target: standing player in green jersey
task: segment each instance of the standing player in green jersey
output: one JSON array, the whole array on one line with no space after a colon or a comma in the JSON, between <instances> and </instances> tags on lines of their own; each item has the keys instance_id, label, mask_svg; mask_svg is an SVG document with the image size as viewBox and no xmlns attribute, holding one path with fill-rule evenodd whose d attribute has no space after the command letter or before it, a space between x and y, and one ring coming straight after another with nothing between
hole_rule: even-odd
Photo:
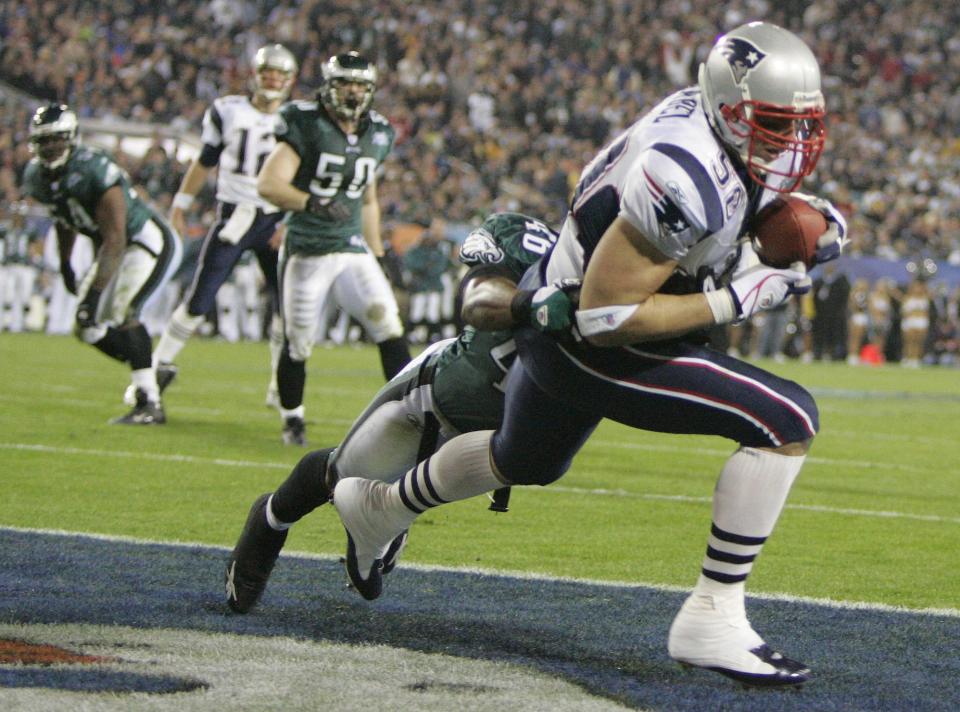
<instances>
[{"instance_id":1,"label":"standing player in green jersey","mask_svg":"<svg viewBox=\"0 0 960 712\"><path fill-rule=\"evenodd\" d=\"M305 364L312 350L318 316L329 297L361 324L378 347L385 376L391 379L410 359L396 300L377 259L383 255L376 176L393 145L395 132L385 117L370 109L378 77L376 66L355 52L333 56L322 66L323 82L315 101L287 103L281 110L276 133L277 144L265 162L258 179L258 194L278 207L291 212L286 221L286 234L279 267L284 344L276 371L285 444L306 445L303 398L306 374Z\"/></svg>"},{"instance_id":2,"label":"standing player in green jersey","mask_svg":"<svg viewBox=\"0 0 960 712\"><path fill-rule=\"evenodd\" d=\"M118 361L129 363L135 398L134 410L112 423L152 425L165 423L155 371L151 362L152 339L138 318L143 308L162 288L179 266L183 252L179 237L163 218L138 197L126 172L101 150L77 145L78 118L66 105L51 104L36 110L30 125L30 146L34 156L24 171L24 193L47 207L55 221L62 277L68 290L81 298L76 313L76 336ZM77 233L86 234L94 243L95 263L78 285L69 261Z\"/></svg>"},{"instance_id":3,"label":"standing player in green jersey","mask_svg":"<svg viewBox=\"0 0 960 712\"><path fill-rule=\"evenodd\" d=\"M327 501L337 478L366 472L389 483L457 434L497 427L503 418L503 384L516 355L512 328L527 324L543 331L564 331L571 325L577 285L545 287L537 293L516 289L524 272L552 248L558 234L537 219L514 213L497 213L487 218L463 243L459 258L471 268L461 282L464 318L492 329L484 332L467 325L458 337L434 344L383 387L353 425L340 446L307 453L275 492L263 495L254 502L243 531L226 567L226 596L229 607L244 614L258 601L292 524ZM406 539L404 534L398 538L384 562L385 570L393 567ZM499 496L500 511L505 511L505 497Z\"/></svg>"}]
</instances>

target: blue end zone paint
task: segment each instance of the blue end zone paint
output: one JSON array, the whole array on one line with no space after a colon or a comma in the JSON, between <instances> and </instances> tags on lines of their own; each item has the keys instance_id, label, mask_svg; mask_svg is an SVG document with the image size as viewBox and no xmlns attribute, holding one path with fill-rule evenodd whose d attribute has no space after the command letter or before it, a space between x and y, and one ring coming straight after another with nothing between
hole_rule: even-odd
<instances>
[{"instance_id":1,"label":"blue end zone paint","mask_svg":"<svg viewBox=\"0 0 960 712\"><path fill-rule=\"evenodd\" d=\"M33 667L15 667L4 669L0 668L0 688L49 688L66 691L92 692L165 694L187 692L206 687L205 683L198 680L159 675L148 675L119 671L76 668L59 668L55 670Z\"/></svg>"},{"instance_id":2,"label":"blue end zone paint","mask_svg":"<svg viewBox=\"0 0 960 712\"><path fill-rule=\"evenodd\" d=\"M461 573L397 570L387 578L383 598L369 604L345 588L345 573L335 562L281 558L261 604L247 617L228 614L221 595L224 551L114 542L0 530L0 621L15 623L84 623L173 628L354 643L381 644L427 652L512 662L565 678L595 693L631 707L678 710L732 709L743 710L960 710L960 656L955 655L960 626L959 618L830 608L808 604L752 600L748 604L752 622L771 644L812 666L817 679L800 691L747 691L721 676L699 671L685 673L665 655L667 629L684 596L645 589L507 578Z\"/></svg>"}]
</instances>

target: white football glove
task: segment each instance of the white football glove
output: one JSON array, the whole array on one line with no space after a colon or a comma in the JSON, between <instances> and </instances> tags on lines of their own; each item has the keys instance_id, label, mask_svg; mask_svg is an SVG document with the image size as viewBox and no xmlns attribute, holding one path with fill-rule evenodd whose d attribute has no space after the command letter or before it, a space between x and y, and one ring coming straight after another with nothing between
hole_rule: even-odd
<instances>
[{"instance_id":1,"label":"white football glove","mask_svg":"<svg viewBox=\"0 0 960 712\"><path fill-rule=\"evenodd\" d=\"M802 262L796 262L786 269L773 268L762 263L750 241L742 243L740 256L731 278L731 283L724 289L706 293L708 302L717 323L741 322L758 312L775 308L785 301L791 294L803 294L811 289L811 281Z\"/></svg>"},{"instance_id":2,"label":"white football glove","mask_svg":"<svg viewBox=\"0 0 960 712\"><path fill-rule=\"evenodd\" d=\"M792 192L791 196L802 199L824 216L827 222L828 228L818 240L818 248L815 255L815 259L818 264L831 261L839 257L843 248L847 241L847 225L844 216L830 201L820 197L800 192Z\"/></svg>"}]
</instances>

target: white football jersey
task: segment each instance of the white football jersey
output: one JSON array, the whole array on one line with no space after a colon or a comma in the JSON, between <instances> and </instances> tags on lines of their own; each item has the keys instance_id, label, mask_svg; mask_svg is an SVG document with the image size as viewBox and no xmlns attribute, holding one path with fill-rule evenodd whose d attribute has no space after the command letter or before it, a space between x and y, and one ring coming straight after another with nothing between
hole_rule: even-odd
<instances>
[{"instance_id":1,"label":"white football jersey","mask_svg":"<svg viewBox=\"0 0 960 712\"><path fill-rule=\"evenodd\" d=\"M262 113L252 105L249 97L240 95L230 95L216 99L206 112L203 119L201 139L203 143L220 151L216 198L222 202L252 204L268 212L276 212L277 208L258 195L256 185L258 172L276 143L274 132L279 114Z\"/></svg>"},{"instance_id":2,"label":"white football jersey","mask_svg":"<svg viewBox=\"0 0 960 712\"><path fill-rule=\"evenodd\" d=\"M547 267L546 276L549 283L558 278L583 277L587 263L602 235L617 216L624 218L645 235L662 253L677 261L681 271L692 277L704 276L704 267L715 277L723 273L736 257L738 239L748 218L776 194L768 189L750 206L751 198L759 193L745 173L740 174L708 123L698 88L687 88L668 97L605 148L583 169L565 225Z\"/></svg>"}]
</instances>

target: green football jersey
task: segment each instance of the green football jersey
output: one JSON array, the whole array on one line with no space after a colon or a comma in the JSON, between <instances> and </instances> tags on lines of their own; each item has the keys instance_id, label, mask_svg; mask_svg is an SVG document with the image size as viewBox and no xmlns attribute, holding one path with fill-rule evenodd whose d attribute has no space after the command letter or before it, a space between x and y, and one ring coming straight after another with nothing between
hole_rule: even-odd
<instances>
[{"instance_id":1,"label":"green football jersey","mask_svg":"<svg viewBox=\"0 0 960 712\"><path fill-rule=\"evenodd\" d=\"M371 110L361 122L357 134L346 135L329 116L323 107L315 101L295 101L282 106L276 130L276 140L286 142L300 156L300 165L291 183L297 188L348 207L351 216L341 222L305 212L291 212L286 219L286 249L292 253L316 255L338 252L363 252L367 249L361 226L361 203L366 188L374 179L377 171L391 150L396 133L386 118Z\"/></svg>"},{"instance_id":2,"label":"green football jersey","mask_svg":"<svg viewBox=\"0 0 960 712\"><path fill-rule=\"evenodd\" d=\"M498 428L503 418L503 382L516 354L512 330L480 331L468 326L454 342L432 357L434 367L433 396L436 406L447 420L461 432ZM556 242L558 235L541 221L516 213L498 213L490 216L466 238L461 248L460 260L472 268L483 266L518 282L526 270L548 252Z\"/></svg>"},{"instance_id":3,"label":"green football jersey","mask_svg":"<svg viewBox=\"0 0 960 712\"><path fill-rule=\"evenodd\" d=\"M120 185L125 199L127 212L126 221L126 232L128 243L154 215L148 205L141 200L132 186L129 175L103 151L90 147L81 146L73 149L68 160L56 174L52 174L34 158L28 163L24 173L23 185L25 193L49 208L52 219L72 230L90 236L97 251L102 243L102 234L95 218L97 204L104 193L115 185Z\"/></svg>"}]
</instances>

